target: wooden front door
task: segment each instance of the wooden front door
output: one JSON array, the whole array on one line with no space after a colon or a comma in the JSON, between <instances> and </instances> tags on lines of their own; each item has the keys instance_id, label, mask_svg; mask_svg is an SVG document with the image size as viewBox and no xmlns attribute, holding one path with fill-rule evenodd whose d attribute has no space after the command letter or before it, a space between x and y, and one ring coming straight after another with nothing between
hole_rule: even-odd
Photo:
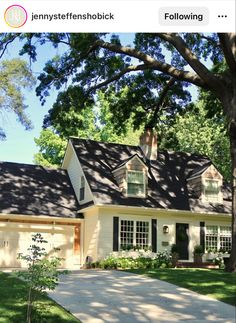
<instances>
[{"instance_id":1,"label":"wooden front door","mask_svg":"<svg viewBox=\"0 0 236 323\"><path fill-rule=\"evenodd\" d=\"M81 228L81 224L79 224L75 226L74 231L74 255L79 255L80 253L80 240Z\"/></svg>"},{"instance_id":2,"label":"wooden front door","mask_svg":"<svg viewBox=\"0 0 236 323\"><path fill-rule=\"evenodd\" d=\"M189 253L188 249L189 243L189 234L188 236L189 230L189 224L181 223L176 223L176 244L178 249L179 257L180 260L188 260L189 258Z\"/></svg>"}]
</instances>

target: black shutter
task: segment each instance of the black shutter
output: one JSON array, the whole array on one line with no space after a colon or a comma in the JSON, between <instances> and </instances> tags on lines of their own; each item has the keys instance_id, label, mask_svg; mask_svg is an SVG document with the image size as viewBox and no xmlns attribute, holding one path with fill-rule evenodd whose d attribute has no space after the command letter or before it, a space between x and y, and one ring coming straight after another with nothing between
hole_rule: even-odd
<instances>
[{"instance_id":1,"label":"black shutter","mask_svg":"<svg viewBox=\"0 0 236 323\"><path fill-rule=\"evenodd\" d=\"M113 251L119 251L119 217L113 217Z\"/></svg>"},{"instance_id":2,"label":"black shutter","mask_svg":"<svg viewBox=\"0 0 236 323\"><path fill-rule=\"evenodd\" d=\"M205 222L200 222L200 244L202 247L205 252Z\"/></svg>"},{"instance_id":3,"label":"black shutter","mask_svg":"<svg viewBox=\"0 0 236 323\"><path fill-rule=\"evenodd\" d=\"M151 238L152 242L152 250L153 252L157 252L157 221L156 219L152 219L152 240Z\"/></svg>"}]
</instances>

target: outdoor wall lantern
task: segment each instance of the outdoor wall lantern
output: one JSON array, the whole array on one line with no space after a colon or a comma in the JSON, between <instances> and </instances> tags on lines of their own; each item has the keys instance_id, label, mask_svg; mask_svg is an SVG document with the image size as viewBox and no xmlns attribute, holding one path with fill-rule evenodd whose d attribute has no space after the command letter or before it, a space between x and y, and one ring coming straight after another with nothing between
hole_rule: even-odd
<instances>
[{"instance_id":1,"label":"outdoor wall lantern","mask_svg":"<svg viewBox=\"0 0 236 323\"><path fill-rule=\"evenodd\" d=\"M163 225L163 232L164 234L168 234L169 232L169 228L166 224L164 227Z\"/></svg>"}]
</instances>

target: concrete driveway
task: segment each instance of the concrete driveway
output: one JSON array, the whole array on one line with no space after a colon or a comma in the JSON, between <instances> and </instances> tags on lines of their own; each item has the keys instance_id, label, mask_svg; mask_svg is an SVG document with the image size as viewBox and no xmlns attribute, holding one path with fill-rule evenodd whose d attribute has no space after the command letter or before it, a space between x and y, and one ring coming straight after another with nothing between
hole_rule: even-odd
<instances>
[{"instance_id":1,"label":"concrete driveway","mask_svg":"<svg viewBox=\"0 0 236 323\"><path fill-rule=\"evenodd\" d=\"M49 293L53 299L71 312L84 323L133 323L138 322L142 323L151 322L182 322L187 323L214 322L235 323L235 308L231 306L218 301L162 281L124 272L114 271L90 270L81 270L62 277L60 283L54 292Z\"/></svg>"}]
</instances>

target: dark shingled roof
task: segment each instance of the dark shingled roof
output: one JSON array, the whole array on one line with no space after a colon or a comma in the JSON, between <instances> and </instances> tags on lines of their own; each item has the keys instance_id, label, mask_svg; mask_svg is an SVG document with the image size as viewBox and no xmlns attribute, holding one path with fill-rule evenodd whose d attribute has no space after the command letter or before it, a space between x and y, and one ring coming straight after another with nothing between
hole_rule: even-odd
<instances>
[{"instance_id":1,"label":"dark shingled roof","mask_svg":"<svg viewBox=\"0 0 236 323\"><path fill-rule=\"evenodd\" d=\"M148 196L145 198L137 198L127 197L122 194L112 173L116 167L136 154L143 160L145 160L141 148L137 146L132 146L108 143L97 142L95 141L72 138L71 140L88 182L95 199L95 203L133 206L154 208L184 210L188 211L199 212L230 213L231 209L231 202L225 199L223 205L219 205L210 203L204 203L198 199L191 198L188 191L186 178L195 170L201 168L206 165L210 165L210 160L204 156L193 154L159 151L157 160L153 161L146 161L148 169Z\"/></svg>"},{"instance_id":2,"label":"dark shingled roof","mask_svg":"<svg viewBox=\"0 0 236 323\"><path fill-rule=\"evenodd\" d=\"M195 177L202 175L208 168L212 163L210 162L212 161L209 161L203 165L200 166L193 170L189 173L187 178L189 179Z\"/></svg>"},{"instance_id":3,"label":"dark shingled roof","mask_svg":"<svg viewBox=\"0 0 236 323\"><path fill-rule=\"evenodd\" d=\"M66 171L65 170L49 169L39 166L6 162L0 162L0 213L13 214L36 215L42 215L64 217L72 218L76 217L77 209L77 205L76 198Z\"/></svg>"}]
</instances>

